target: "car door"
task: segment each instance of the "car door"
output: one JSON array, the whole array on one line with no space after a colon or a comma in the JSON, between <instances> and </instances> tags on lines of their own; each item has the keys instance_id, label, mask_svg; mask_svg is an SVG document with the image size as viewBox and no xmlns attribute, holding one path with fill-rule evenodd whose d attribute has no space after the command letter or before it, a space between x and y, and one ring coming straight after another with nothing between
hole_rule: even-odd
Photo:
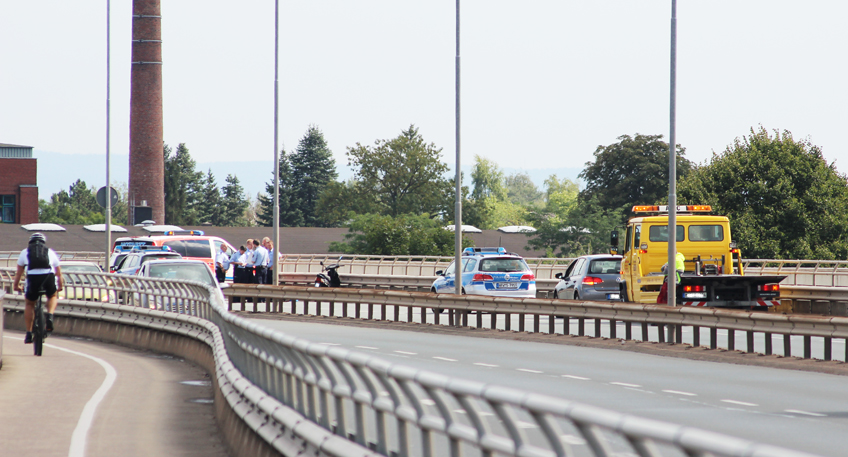
<instances>
[{"instance_id":1,"label":"car door","mask_svg":"<svg viewBox=\"0 0 848 457\"><path fill-rule=\"evenodd\" d=\"M434 289L435 287L437 293L448 293L452 292L455 287L455 264L452 262L443 274L443 276L439 277L434 284Z\"/></svg>"},{"instance_id":2,"label":"car door","mask_svg":"<svg viewBox=\"0 0 848 457\"><path fill-rule=\"evenodd\" d=\"M566 273L568 276L563 278L564 283L565 283L561 293L561 298L568 299L574 299L575 291L581 280L581 272L586 260L585 258L577 258L575 261Z\"/></svg>"}]
</instances>

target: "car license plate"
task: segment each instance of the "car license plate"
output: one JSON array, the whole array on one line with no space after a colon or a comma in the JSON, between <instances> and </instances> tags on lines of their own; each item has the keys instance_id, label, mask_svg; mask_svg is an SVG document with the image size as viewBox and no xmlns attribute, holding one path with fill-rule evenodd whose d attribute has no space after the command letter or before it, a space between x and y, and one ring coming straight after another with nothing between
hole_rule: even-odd
<instances>
[{"instance_id":1,"label":"car license plate","mask_svg":"<svg viewBox=\"0 0 848 457\"><path fill-rule=\"evenodd\" d=\"M520 283L516 282L504 282L502 283L495 283L496 288L501 289L518 289Z\"/></svg>"},{"instance_id":2,"label":"car license plate","mask_svg":"<svg viewBox=\"0 0 848 457\"><path fill-rule=\"evenodd\" d=\"M610 300L619 300L620 298L620 294L618 293L609 293L611 294L607 294L607 299Z\"/></svg>"}]
</instances>

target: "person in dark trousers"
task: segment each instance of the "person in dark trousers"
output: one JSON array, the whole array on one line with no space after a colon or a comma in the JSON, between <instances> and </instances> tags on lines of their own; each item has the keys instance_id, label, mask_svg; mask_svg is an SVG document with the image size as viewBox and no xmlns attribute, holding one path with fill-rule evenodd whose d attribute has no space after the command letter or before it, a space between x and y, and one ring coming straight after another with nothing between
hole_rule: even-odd
<instances>
[{"instance_id":1,"label":"person in dark trousers","mask_svg":"<svg viewBox=\"0 0 848 457\"><path fill-rule=\"evenodd\" d=\"M219 284L225 283L226 279L226 272L228 271L230 262L229 257L226 252L227 250L227 246L221 243L221 250L216 254L215 266L216 278Z\"/></svg>"},{"instance_id":2,"label":"person in dark trousers","mask_svg":"<svg viewBox=\"0 0 848 457\"><path fill-rule=\"evenodd\" d=\"M254 283L259 284L265 284L266 282L267 274L266 274L269 258L267 249L259 244L261 242L257 239L253 241L254 251L252 260L252 264L254 268Z\"/></svg>"},{"instance_id":3,"label":"person in dark trousers","mask_svg":"<svg viewBox=\"0 0 848 457\"><path fill-rule=\"evenodd\" d=\"M244 268L241 259L245 252L245 246L239 246L238 250L234 251L229 261L232 266L233 264L233 283L243 283L243 272Z\"/></svg>"}]
</instances>

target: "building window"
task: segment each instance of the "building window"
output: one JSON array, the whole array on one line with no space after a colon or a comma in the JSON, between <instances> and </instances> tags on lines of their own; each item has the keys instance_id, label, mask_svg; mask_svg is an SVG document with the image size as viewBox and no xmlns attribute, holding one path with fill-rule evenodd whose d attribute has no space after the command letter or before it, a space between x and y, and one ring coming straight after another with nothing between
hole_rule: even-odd
<instances>
[{"instance_id":1,"label":"building window","mask_svg":"<svg viewBox=\"0 0 848 457\"><path fill-rule=\"evenodd\" d=\"M16 223L15 196L13 195L2 195L0 198L0 203L2 206L0 209L2 212L1 217L2 215L2 223Z\"/></svg>"}]
</instances>

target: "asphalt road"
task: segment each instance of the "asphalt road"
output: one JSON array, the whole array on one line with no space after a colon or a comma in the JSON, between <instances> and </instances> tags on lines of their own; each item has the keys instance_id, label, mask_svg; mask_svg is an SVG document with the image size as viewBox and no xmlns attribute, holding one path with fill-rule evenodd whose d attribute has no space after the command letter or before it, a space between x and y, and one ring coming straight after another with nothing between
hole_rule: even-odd
<instances>
[{"instance_id":1,"label":"asphalt road","mask_svg":"<svg viewBox=\"0 0 848 457\"><path fill-rule=\"evenodd\" d=\"M42 357L32 356L32 345L23 345L23 332L4 330L3 366L0 370L0 453L4 456L67 456L71 457L191 456L223 457L228 455L220 437L215 419L211 384L205 372L177 358L86 340L53 336L47 340Z\"/></svg>"},{"instance_id":2,"label":"asphalt road","mask_svg":"<svg viewBox=\"0 0 848 457\"><path fill-rule=\"evenodd\" d=\"M337 345L375 355L392 362L462 378L519 388L578 401L620 412L696 427L742 438L826 456L844 456L848 437L848 378L835 375L701 361L621 351L563 345L360 327L353 325L335 325L289 320L278 317L255 319L260 324L318 343Z\"/></svg>"}]
</instances>

